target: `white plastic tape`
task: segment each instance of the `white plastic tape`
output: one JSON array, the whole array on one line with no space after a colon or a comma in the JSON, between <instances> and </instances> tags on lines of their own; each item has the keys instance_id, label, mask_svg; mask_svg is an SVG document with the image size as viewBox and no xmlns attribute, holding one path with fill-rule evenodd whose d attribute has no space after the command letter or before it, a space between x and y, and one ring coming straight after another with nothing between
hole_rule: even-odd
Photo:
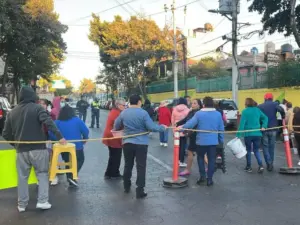
<instances>
[{"instance_id":1,"label":"white plastic tape","mask_svg":"<svg viewBox=\"0 0 300 225\"><path fill-rule=\"evenodd\" d=\"M289 141L289 136L287 135L285 136L284 137L284 141L287 142Z\"/></svg>"},{"instance_id":2,"label":"white plastic tape","mask_svg":"<svg viewBox=\"0 0 300 225\"><path fill-rule=\"evenodd\" d=\"M283 133L284 135L288 135L288 130L287 129L283 129Z\"/></svg>"},{"instance_id":3,"label":"white plastic tape","mask_svg":"<svg viewBox=\"0 0 300 225\"><path fill-rule=\"evenodd\" d=\"M174 145L177 146L179 146L180 142L180 141L175 139L174 141Z\"/></svg>"}]
</instances>

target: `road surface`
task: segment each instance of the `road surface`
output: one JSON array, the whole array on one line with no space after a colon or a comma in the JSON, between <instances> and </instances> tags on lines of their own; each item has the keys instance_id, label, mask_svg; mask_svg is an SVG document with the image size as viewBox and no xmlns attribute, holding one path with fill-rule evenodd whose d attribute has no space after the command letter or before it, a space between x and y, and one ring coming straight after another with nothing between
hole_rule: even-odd
<instances>
[{"instance_id":1,"label":"road surface","mask_svg":"<svg viewBox=\"0 0 300 225\"><path fill-rule=\"evenodd\" d=\"M233 157L230 152L227 152L227 167L228 171L225 175L218 171L214 177L215 185L209 188L205 186L200 187L195 184L198 177L196 159L193 168L193 173L189 178L189 187L182 189L173 190L162 188L162 182L163 178L171 176L172 158L172 139L169 140L169 148L160 148L157 134L153 134L149 148L146 189L148 193L148 198L141 200L136 200L134 190L130 195L123 194L122 181L108 181L103 179L108 156L107 148L101 142L89 142L85 148L86 160L82 170L79 175L79 183L80 187L76 190L69 190L65 177L61 176L59 186L51 187L50 196L50 201L53 205L53 209L42 212L35 209L36 199L36 184L30 187L31 200L26 212L21 214L17 212L16 204L17 200L16 189L0 190L0 225L157 225L181 225L185 224L208 225L299 225L300 185L300 177L294 176L287 176L278 174L279 167L285 165L284 151L282 143L276 146L276 171L270 173L266 171L262 175L256 173L257 163L253 158L253 174L244 173L245 159L238 160ZM91 129L91 138L101 137L104 127L108 111L101 111L101 129ZM226 141L232 139L233 135L226 135Z\"/></svg>"}]
</instances>

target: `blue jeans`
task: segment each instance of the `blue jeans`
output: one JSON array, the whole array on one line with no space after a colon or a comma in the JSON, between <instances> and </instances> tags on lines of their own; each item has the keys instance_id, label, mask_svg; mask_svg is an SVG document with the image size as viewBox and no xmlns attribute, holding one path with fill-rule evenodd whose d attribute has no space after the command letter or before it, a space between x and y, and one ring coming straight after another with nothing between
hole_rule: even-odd
<instances>
[{"instance_id":1,"label":"blue jeans","mask_svg":"<svg viewBox=\"0 0 300 225\"><path fill-rule=\"evenodd\" d=\"M215 169L216 153L216 146L214 145L212 146L198 146L197 153L197 157L200 175L202 177L206 177L205 165L204 158L205 154L207 154L208 161L208 165L207 178L212 180Z\"/></svg>"},{"instance_id":2,"label":"blue jeans","mask_svg":"<svg viewBox=\"0 0 300 225\"><path fill-rule=\"evenodd\" d=\"M168 129L167 129L163 132L158 133L160 134L160 142L163 143L168 143Z\"/></svg>"},{"instance_id":3,"label":"blue jeans","mask_svg":"<svg viewBox=\"0 0 300 225\"><path fill-rule=\"evenodd\" d=\"M251 167L251 151L253 150L255 156L257 160L259 166L262 166L262 161L259 150L260 145L261 141L261 137L257 136L252 136L248 137L245 137L244 139L246 147L247 152L247 156L246 158L247 162L247 166Z\"/></svg>"},{"instance_id":4,"label":"blue jeans","mask_svg":"<svg viewBox=\"0 0 300 225\"><path fill-rule=\"evenodd\" d=\"M268 130L270 131L265 131L263 134L263 150L265 161L268 164L273 164L274 160L274 154L276 139L277 131L275 130Z\"/></svg>"}]
</instances>

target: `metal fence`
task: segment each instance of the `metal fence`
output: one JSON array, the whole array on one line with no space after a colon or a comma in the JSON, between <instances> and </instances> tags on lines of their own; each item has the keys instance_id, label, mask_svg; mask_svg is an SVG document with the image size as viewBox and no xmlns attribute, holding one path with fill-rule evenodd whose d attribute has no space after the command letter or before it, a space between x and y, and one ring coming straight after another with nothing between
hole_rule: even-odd
<instances>
[{"instance_id":1,"label":"metal fence","mask_svg":"<svg viewBox=\"0 0 300 225\"><path fill-rule=\"evenodd\" d=\"M174 82L168 82L164 83L158 84L148 86L146 89L147 93L150 94L156 93L171 92L174 90ZM187 79L187 89L195 89L197 84L197 80L196 77L192 77ZM179 80L178 83L178 90L184 90L185 88L185 80Z\"/></svg>"},{"instance_id":2,"label":"metal fence","mask_svg":"<svg viewBox=\"0 0 300 225\"><path fill-rule=\"evenodd\" d=\"M270 68L275 72L269 71L268 73L264 72L256 73L243 74L239 76L239 82L238 80L240 90L252 89L267 88L272 88L294 86L300 86L300 65L299 68L286 69L274 70L274 68ZM197 93L213 92L228 91L232 90L232 83L231 76L225 76L216 78L204 80L197 80L196 77L190 78L188 80L188 89L196 89ZM170 92L174 90L174 82L168 82L166 83L151 85L147 87L147 94L155 93ZM184 90L185 86L184 84L184 80L179 80L178 85L179 90Z\"/></svg>"},{"instance_id":3,"label":"metal fence","mask_svg":"<svg viewBox=\"0 0 300 225\"><path fill-rule=\"evenodd\" d=\"M209 92L226 91L231 90L232 87L231 76L227 76L225 77L216 78L212 79L204 80L198 80L196 90L198 93Z\"/></svg>"}]
</instances>

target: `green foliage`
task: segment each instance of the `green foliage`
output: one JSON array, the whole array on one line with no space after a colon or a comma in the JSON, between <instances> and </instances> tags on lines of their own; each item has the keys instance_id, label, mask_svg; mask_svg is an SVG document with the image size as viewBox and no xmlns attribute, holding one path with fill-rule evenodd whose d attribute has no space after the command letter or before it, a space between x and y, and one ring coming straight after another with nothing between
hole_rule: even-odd
<instances>
[{"instance_id":1,"label":"green foliage","mask_svg":"<svg viewBox=\"0 0 300 225\"><path fill-rule=\"evenodd\" d=\"M300 65L299 61L288 61L280 64L276 67L270 67L265 73L267 74L268 78L268 87L271 88L280 87L299 86L300 84Z\"/></svg>"},{"instance_id":2,"label":"green foliage","mask_svg":"<svg viewBox=\"0 0 300 225\"><path fill-rule=\"evenodd\" d=\"M35 79L38 75L46 79L59 68L59 64L63 61L66 45L61 35L67 31L67 27L61 24L53 14L42 13L38 13L31 15L29 10L24 5L26 1L21 1L1 0L0 7L0 22L1 26L0 47L0 57L5 63L5 72L2 76L2 86L5 86L7 79L12 81L17 89L20 84L21 79L26 83L33 79Z\"/></svg>"},{"instance_id":3,"label":"green foliage","mask_svg":"<svg viewBox=\"0 0 300 225\"><path fill-rule=\"evenodd\" d=\"M270 34L277 32L282 33L286 36L289 36L293 34L293 29L291 25L291 1L289 0L247 0L252 3L249 8L250 13L254 11L262 15L261 21L263 24L263 29ZM300 27L300 6L298 3L295 8L296 29L299 31Z\"/></svg>"},{"instance_id":4,"label":"green foliage","mask_svg":"<svg viewBox=\"0 0 300 225\"><path fill-rule=\"evenodd\" d=\"M211 57L206 57L200 60L199 60L197 64L191 66L189 70L189 76L195 76L195 74L198 78L202 78L206 79L223 76L228 76L230 73L228 71L221 69L218 61Z\"/></svg>"}]
</instances>

